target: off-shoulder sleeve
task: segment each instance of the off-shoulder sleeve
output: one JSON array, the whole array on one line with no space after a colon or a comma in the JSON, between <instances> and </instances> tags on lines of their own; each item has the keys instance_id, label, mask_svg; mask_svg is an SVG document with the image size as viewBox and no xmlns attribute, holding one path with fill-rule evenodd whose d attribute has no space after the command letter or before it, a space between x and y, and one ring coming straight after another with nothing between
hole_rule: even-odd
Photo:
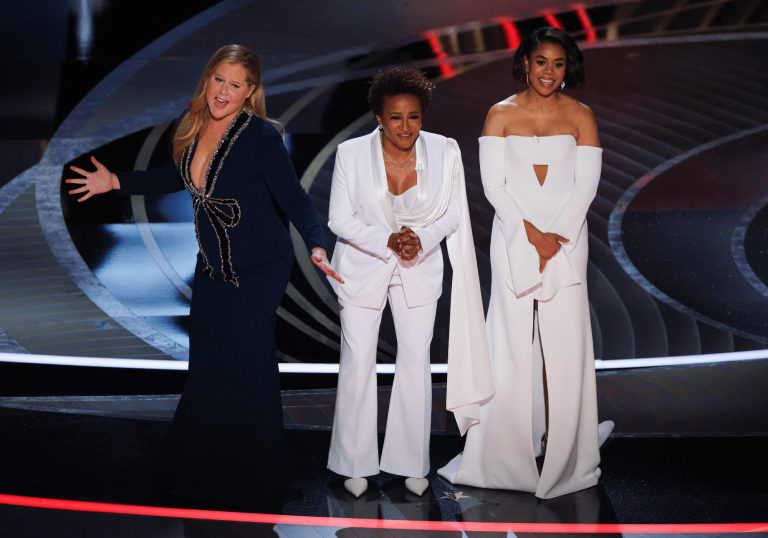
<instances>
[{"instance_id":1,"label":"off-shoulder sleeve","mask_svg":"<svg viewBox=\"0 0 768 538\"><path fill-rule=\"evenodd\" d=\"M299 181L294 169L286 148L279 136L271 136L257 147L257 160L259 164L259 173L281 207L302 237L306 245L310 250L314 248L326 248L320 221L315 208L312 202Z\"/></svg>"},{"instance_id":2,"label":"off-shoulder sleeve","mask_svg":"<svg viewBox=\"0 0 768 538\"><path fill-rule=\"evenodd\" d=\"M579 284L581 281L577 271L566 250L562 249L548 261L542 274L539 270L539 256L534 246L529 242L523 221L526 217L522 209L513 196L506 189L506 182L504 162L504 139L497 137L480 137L480 162L483 185L487 197L496 210L496 215L500 222L506 248L510 271L506 284L518 297L529 295L535 299L544 301L552 299L560 289ZM574 220L565 209L561 214L566 222ZM571 201L581 200L579 195L571 196Z\"/></svg>"},{"instance_id":3,"label":"off-shoulder sleeve","mask_svg":"<svg viewBox=\"0 0 768 538\"><path fill-rule=\"evenodd\" d=\"M523 210L513 196L506 188L504 138L485 136L479 138L480 146L479 156L482 182L486 197L494 208L500 223L509 261L510 278L507 283L519 297L542 283L542 277L539 271L539 256L534 246L529 242L523 221L527 218Z\"/></svg>"},{"instance_id":4,"label":"off-shoulder sleeve","mask_svg":"<svg viewBox=\"0 0 768 538\"><path fill-rule=\"evenodd\" d=\"M556 233L570 240L568 243L563 244L564 249L571 252L579 242L579 236L589 208L596 195L600 179L602 159L602 148L587 146L577 146L576 151L575 174L575 183L574 188L568 200L546 231Z\"/></svg>"},{"instance_id":5,"label":"off-shoulder sleeve","mask_svg":"<svg viewBox=\"0 0 768 538\"><path fill-rule=\"evenodd\" d=\"M120 194L127 195L167 194L184 190L184 185L173 160L170 160L167 166L159 168L150 169L145 171L121 172L116 174L120 183Z\"/></svg>"}]
</instances>

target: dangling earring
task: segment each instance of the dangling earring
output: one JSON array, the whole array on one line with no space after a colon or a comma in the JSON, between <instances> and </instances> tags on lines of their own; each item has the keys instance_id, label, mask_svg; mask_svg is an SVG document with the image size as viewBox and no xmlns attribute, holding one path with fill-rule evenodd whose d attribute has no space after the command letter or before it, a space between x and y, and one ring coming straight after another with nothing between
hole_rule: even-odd
<instances>
[{"instance_id":1,"label":"dangling earring","mask_svg":"<svg viewBox=\"0 0 768 538\"><path fill-rule=\"evenodd\" d=\"M529 78L528 71L526 71L526 84L529 84Z\"/></svg>"},{"instance_id":2,"label":"dangling earring","mask_svg":"<svg viewBox=\"0 0 768 538\"><path fill-rule=\"evenodd\" d=\"M378 127L379 131L383 131L383 127L380 123Z\"/></svg>"},{"instance_id":3,"label":"dangling earring","mask_svg":"<svg viewBox=\"0 0 768 538\"><path fill-rule=\"evenodd\" d=\"M563 81L560 86L561 89L564 89L565 87L565 82Z\"/></svg>"}]
</instances>

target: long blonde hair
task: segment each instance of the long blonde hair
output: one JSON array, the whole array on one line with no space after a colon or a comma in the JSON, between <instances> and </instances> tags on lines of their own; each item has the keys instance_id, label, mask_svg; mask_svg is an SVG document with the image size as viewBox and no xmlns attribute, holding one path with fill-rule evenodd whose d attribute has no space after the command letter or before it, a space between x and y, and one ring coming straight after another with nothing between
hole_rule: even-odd
<instances>
[{"instance_id":1,"label":"long blonde hair","mask_svg":"<svg viewBox=\"0 0 768 538\"><path fill-rule=\"evenodd\" d=\"M209 80L220 64L225 62L242 66L246 73L246 83L256 88L245 102L244 108L252 114L273 124L280 132L284 134L283 126L277 121L267 117L266 112L264 90L261 80L261 68L258 56L247 48L240 45L227 45L216 51L209 61L200 79L195 96L189 103L189 113L182 118L177 128L173 143L173 159L178 165L182 154L205 129L210 118L210 113L207 101L207 91Z\"/></svg>"}]
</instances>

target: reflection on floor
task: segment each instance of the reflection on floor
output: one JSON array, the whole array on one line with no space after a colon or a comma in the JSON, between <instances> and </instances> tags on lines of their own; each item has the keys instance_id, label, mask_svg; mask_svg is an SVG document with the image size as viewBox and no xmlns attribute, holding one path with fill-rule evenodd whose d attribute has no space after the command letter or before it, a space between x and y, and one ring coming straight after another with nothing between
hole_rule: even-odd
<instances>
[{"instance_id":1,"label":"reflection on floor","mask_svg":"<svg viewBox=\"0 0 768 538\"><path fill-rule=\"evenodd\" d=\"M543 502L527 493L454 486L437 477L435 471L463 448L463 438L455 435L432 436L430 488L420 499L406 492L402 478L383 473L371 478L371 486L367 494L357 500L344 490L340 477L325 468L331 432L307 430L286 430L292 468L290 482L304 494L302 499L288 503L281 509L284 515L396 520L522 523L759 523L765 516L764 508L768 493L768 468L744 463L759 461L768 449L768 437L611 439L602 451L600 486ZM0 447L0 461L11 462L0 474L0 489L4 494L70 500L176 508L197 508L163 491L153 479L154 456L168 431L168 423L19 410L1 409L0 428L5 438Z\"/></svg>"}]
</instances>

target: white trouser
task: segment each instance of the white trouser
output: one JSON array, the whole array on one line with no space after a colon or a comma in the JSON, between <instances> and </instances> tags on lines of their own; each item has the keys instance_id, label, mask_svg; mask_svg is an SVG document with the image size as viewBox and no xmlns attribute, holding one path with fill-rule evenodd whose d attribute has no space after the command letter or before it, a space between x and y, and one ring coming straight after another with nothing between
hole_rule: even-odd
<instances>
[{"instance_id":1,"label":"white trouser","mask_svg":"<svg viewBox=\"0 0 768 538\"><path fill-rule=\"evenodd\" d=\"M346 477L363 477L378 474L380 470L402 476L423 477L429 472L429 443L431 420L431 399L430 344L432 340L437 302L420 307L408 308L399 277L395 276L388 290L388 298L395 325L397 339L396 374L392 389L380 466L378 455L376 359L378 335L384 305L379 309L361 308L339 300L342 332L339 381L328 468Z\"/></svg>"}]
</instances>

